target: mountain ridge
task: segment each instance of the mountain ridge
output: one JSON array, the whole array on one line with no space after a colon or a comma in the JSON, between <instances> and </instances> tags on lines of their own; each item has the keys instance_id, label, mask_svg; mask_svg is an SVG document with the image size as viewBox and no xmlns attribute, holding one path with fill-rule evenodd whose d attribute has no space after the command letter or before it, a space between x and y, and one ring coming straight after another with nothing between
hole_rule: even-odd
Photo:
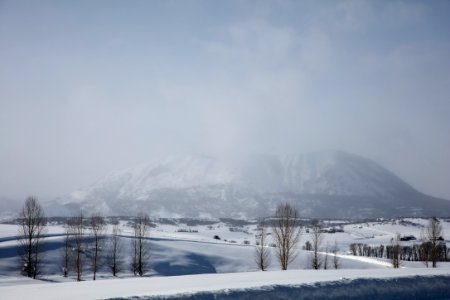
<instances>
[{"instance_id":1,"label":"mountain ridge","mask_svg":"<svg viewBox=\"0 0 450 300\"><path fill-rule=\"evenodd\" d=\"M255 155L236 160L231 163L210 156L200 155L179 156L159 159L128 169L112 172L89 187L79 190L57 199L47 206L51 214L70 214L79 209L86 211L94 210L113 215L132 215L144 210L148 211L150 215L168 217L240 217L245 218L271 214L279 202L289 202L296 206L305 217L369 217L422 216L450 214L450 201L428 196L418 191L391 172L371 160L361 156L340 151L325 151L288 155L282 157L273 155ZM433 203L432 208L426 203Z\"/></svg>"}]
</instances>

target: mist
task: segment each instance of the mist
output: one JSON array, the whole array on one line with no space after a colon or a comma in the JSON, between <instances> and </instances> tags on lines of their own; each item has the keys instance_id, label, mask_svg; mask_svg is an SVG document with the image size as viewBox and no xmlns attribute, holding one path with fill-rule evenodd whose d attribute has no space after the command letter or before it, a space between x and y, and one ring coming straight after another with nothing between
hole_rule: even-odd
<instances>
[{"instance_id":1,"label":"mist","mask_svg":"<svg viewBox=\"0 0 450 300\"><path fill-rule=\"evenodd\" d=\"M43 199L50 199L88 185L110 171L131 167L159 156L196 153L222 157L233 157L253 153L285 154L326 149L337 149L369 157L395 173L419 190L434 196L450 199L450 97L450 18L450 3L446 1L229 1L219 2L203 1L93 2L1 1L0 7L0 196L22 199L31 194Z\"/></svg>"}]
</instances>

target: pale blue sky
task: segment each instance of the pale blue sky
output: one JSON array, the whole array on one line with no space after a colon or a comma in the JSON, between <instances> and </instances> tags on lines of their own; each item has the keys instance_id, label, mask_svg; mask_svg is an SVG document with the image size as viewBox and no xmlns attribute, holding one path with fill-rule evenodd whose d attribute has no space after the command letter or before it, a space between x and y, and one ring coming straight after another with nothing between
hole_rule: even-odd
<instances>
[{"instance_id":1,"label":"pale blue sky","mask_svg":"<svg viewBox=\"0 0 450 300\"><path fill-rule=\"evenodd\" d=\"M162 155L204 153L219 156L259 153L280 154L328 149L338 149L367 156L377 161L423 192L450 199L450 1L428 1L0 1L0 195L21 198L31 194L47 199L69 192L86 185L110 171L129 167Z\"/></svg>"}]
</instances>

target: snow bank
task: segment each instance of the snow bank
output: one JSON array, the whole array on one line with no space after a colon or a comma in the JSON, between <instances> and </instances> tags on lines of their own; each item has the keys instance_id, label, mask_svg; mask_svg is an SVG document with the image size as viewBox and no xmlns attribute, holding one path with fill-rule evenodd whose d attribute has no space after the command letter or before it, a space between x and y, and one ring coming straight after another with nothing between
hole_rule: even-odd
<instances>
[{"instance_id":1,"label":"snow bank","mask_svg":"<svg viewBox=\"0 0 450 300\"><path fill-rule=\"evenodd\" d=\"M415 276L415 277L380 279L364 279L346 280L300 285L277 285L251 289L227 290L223 290L215 292L202 292L191 294L168 296L133 297L132 299L165 299L171 300L192 299L204 300L215 299L262 299L320 299L324 300L331 299L335 300L342 299L358 299L385 300L394 299L398 300L423 299L438 300L450 299L450 276L433 276L425 277ZM117 299L130 299L132 298L114 298Z\"/></svg>"},{"instance_id":2,"label":"snow bank","mask_svg":"<svg viewBox=\"0 0 450 300\"><path fill-rule=\"evenodd\" d=\"M412 299L450 299L450 268L423 269L381 269L359 270L303 270L237 273L227 274L208 274L166 277L116 279L95 281L56 283L47 283L27 285L0 286L0 299L26 299L33 295L33 300L46 299L128 299L132 298L153 299L226 299L287 299L291 298L302 299L303 295L311 295L305 298L328 299L346 299L359 298L382 299L403 299L403 293Z\"/></svg>"}]
</instances>

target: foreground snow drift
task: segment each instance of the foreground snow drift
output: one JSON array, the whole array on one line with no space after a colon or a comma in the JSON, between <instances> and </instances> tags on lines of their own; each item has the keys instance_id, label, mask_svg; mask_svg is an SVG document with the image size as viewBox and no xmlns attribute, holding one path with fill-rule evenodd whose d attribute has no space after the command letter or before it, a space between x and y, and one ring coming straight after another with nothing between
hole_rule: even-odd
<instances>
[{"instance_id":1,"label":"foreground snow drift","mask_svg":"<svg viewBox=\"0 0 450 300\"><path fill-rule=\"evenodd\" d=\"M0 287L1 299L27 299L31 294L34 300L43 299L103 299L107 298L124 299L135 297L140 297L144 299L219 299L223 298L236 299L301 299L305 298L332 299L364 298L377 299L450 299L450 267L434 269L384 269L362 270L303 270L237 273L229 274L211 274L165 277L122 279L117 279L96 281L57 283L27 284Z\"/></svg>"},{"instance_id":2,"label":"foreground snow drift","mask_svg":"<svg viewBox=\"0 0 450 300\"><path fill-rule=\"evenodd\" d=\"M417 276L392 279L360 279L335 281L301 285L277 285L251 289L223 290L216 292L201 292L197 293L171 296L140 297L131 299L168 299L172 300L183 299L198 299L202 300L211 299L233 299L237 300L242 299L320 299L324 300L329 299L337 300L358 299L385 300L394 299L399 300L422 299L439 300L450 299L450 293L448 288L450 284L450 276L432 276L424 277Z\"/></svg>"}]
</instances>

